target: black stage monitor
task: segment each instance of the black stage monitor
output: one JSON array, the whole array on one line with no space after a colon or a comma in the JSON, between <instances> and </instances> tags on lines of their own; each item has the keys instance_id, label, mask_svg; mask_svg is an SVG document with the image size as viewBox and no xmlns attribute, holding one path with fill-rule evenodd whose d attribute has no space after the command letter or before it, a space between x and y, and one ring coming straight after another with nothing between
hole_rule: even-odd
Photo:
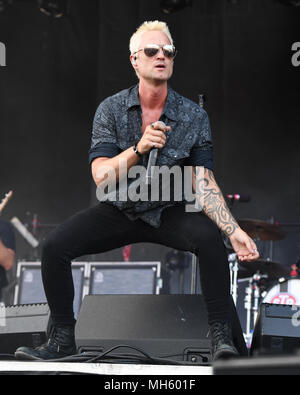
<instances>
[{"instance_id":1,"label":"black stage monitor","mask_svg":"<svg viewBox=\"0 0 300 395\"><path fill-rule=\"evenodd\" d=\"M259 310L259 314L255 325L252 343L251 346L251 354L254 355L277 354L294 354L300 350L300 306L292 305L286 305L262 303Z\"/></svg>"},{"instance_id":2,"label":"black stage monitor","mask_svg":"<svg viewBox=\"0 0 300 395\"><path fill-rule=\"evenodd\" d=\"M50 312L48 304L31 304L29 305L18 305L2 307L0 310L1 316L0 321L0 354L13 354L18 347L24 346L36 348L46 342L50 329Z\"/></svg>"},{"instance_id":3,"label":"black stage monitor","mask_svg":"<svg viewBox=\"0 0 300 395\"><path fill-rule=\"evenodd\" d=\"M202 295L89 295L84 298L75 329L76 343L79 351L94 351L103 352L120 345L125 345L142 350L153 357L189 362L197 364L208 363L211 359L211 343L206 308ZM233 328L235 343L241 354L246 355L247 351L241 330L236 314L233 318ZM132 353L144 357L140 352L131 348L122 348L115 351L108 356Z\"/></svg>"}]
</instances>

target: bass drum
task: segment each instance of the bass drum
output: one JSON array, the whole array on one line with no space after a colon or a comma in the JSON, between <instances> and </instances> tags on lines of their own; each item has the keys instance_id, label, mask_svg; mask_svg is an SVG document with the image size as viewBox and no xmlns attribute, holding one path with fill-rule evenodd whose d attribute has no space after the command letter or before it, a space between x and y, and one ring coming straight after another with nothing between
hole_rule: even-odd
<instances>
[{"instance_id":1,"label":"bass drum","mask_svg":"<svg viewBox=\"0 0 300 395\"><path fill-rule=\"evenodd\" d=\"M287 279L272 286L264 293L262 302L265 303L275 304L294 305L300 305L300 278L294 278L290 279Z\"/></svg>"}]
</instances>

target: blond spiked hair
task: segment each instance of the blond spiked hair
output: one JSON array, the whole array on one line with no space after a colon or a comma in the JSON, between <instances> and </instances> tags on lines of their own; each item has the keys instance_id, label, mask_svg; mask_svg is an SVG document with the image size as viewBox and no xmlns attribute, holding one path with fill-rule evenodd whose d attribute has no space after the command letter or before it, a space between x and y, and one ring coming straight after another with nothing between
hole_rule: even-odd
<instances>
[{"instance_id":1,"label":"blond spiked hair","mask_svg":"<svg viewBox=\"0 0 300 395\"><path fill-rule=\"evenodd\" d=\"M141 36L144 32L149 31L161 31L165 33L169 39L170 40L170 44L173 45L173 40L170 32L168 27L166 23L157 20L155 21L147 21L145 22L141 25L139 27L136 31L132 36L130 40L129 49L131 54L132 54L138 51L141 38Z\"/></svg>"}]
</instances>

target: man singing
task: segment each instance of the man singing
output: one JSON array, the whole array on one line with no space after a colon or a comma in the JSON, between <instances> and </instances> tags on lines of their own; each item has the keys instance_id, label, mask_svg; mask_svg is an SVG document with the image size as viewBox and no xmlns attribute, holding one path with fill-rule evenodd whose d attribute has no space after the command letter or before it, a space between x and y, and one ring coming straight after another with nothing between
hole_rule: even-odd
<instances>
[{"instance_id":1,"label":"man singing","mask_svg":"<svg viewBox=\"0 0 300 395\"><path fill-rule=\"evenodd\" d=\"M183 201L156 199L122 199L118 193L117 198L99 202L96 206L80 212L58 227L50 236L44 246L42 257L42 278L54 325L48 343L37 349L22 347L16 351L16 357L26 359L53 359L67 356L75 353L73 301L74 293L71 269L71 260L83 255L100 253L138 242L158 243L178 250L189 251L197 255L199 261L202 292L206 303L212 341L214 359L238 355L232 341L230 304L230 277L228 261L221 233L228 237L239 259L248 261L255 260L259 257L255 243L239 226L231 214L214 177L211 133L207 114L201 107L172 90L168 83L172 75L176 51L167 25L163 22L144 22L130 39L130 61L140 81L137 85L108 98L99 105L94 120L91 148L89 152L92 174L99 191L108 181L107 169L112 170L119 187L124 177L124 168L120 169L120 163L126 163L126 172L132 171L137 165L147 167L150 150L158 149L156 166L179 167L189 166L194 169L192 173L194 190L200 184L201 211L188 211ZM160 180L158 186L162 190L164 186Z\"/></svg>"}]
</instances>

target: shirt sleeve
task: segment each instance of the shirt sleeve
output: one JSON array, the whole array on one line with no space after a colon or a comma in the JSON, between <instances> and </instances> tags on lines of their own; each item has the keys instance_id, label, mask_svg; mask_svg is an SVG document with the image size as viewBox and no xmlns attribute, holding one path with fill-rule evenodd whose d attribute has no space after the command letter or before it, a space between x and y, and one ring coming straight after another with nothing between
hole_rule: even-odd
<instances>
[{"instance_id":1,"label":"shirt sleeve","mask_svg":"<svg viewBox=\"0 0 300 395\"><path fill-rule=\"evenodd\" d=\"M11 249L15 251L15 236L13 227L10 223L6 221L0 220L0 238L2 242L6 247Z\"/></svg>"},{"instance_id":2,"label":"shirt sleeve","mask_svg":"<svg viewBox=\"0 0 300 395\"><path fill-rule=\"evenodd\" d=\"M91 145L89 152L89 163L91 164L94 159L98 157L113 157L119 154L121 151L117 145L116 134L115 120L108 98L101 103L98 108L94 117L92 134Z\"/></svg>"},{"instance_id":3,"label":"shirt sleeve","mask_svg":"<svg viewBox=\"0 0 300 395\"><path fill-rule=\"evenodd\" d=\"M201 111L194 121L192 126L195 130L196 136L195 142L190 152L190 155L185 164L189 166L202 166L211 170L213 170L213 145L210 125L209 118L205 110L201 109Z\"/></svg>"}]
</instances>

